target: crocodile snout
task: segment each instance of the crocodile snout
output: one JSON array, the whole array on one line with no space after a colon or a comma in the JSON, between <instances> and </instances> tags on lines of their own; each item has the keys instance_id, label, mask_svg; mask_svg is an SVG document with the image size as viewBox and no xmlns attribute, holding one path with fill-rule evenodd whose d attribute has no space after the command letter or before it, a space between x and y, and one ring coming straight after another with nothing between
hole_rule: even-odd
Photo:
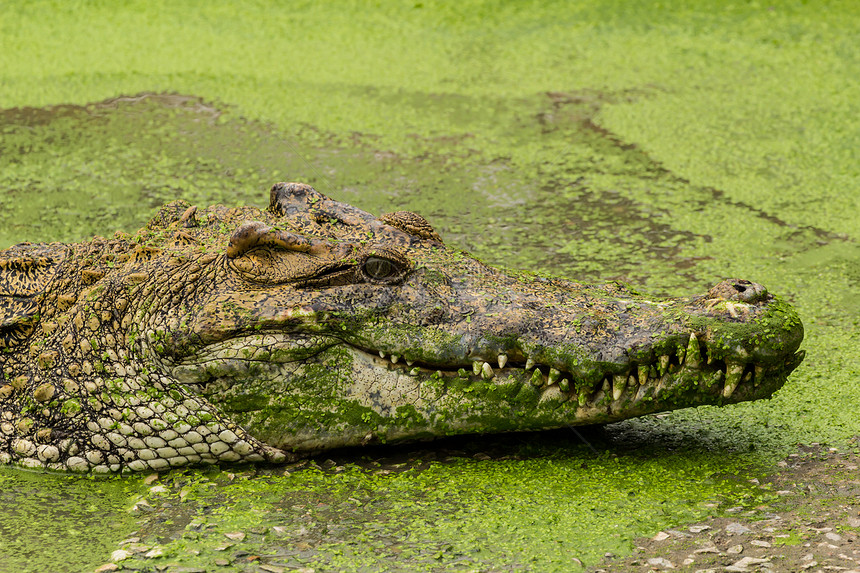
<instances>
[{"instance_id":1,"label":"crocodile snout","mask_svg":"<svg viewBox=\"0 0 860 573\"><path fill-rule=\"evenodd\" d=\"M732 301L739 301L753 304L769 299L769 294L765 286L743 279L728 279L717 284L708 291L706 298L711 299L715 298Z\"/></svg>"}]
</instances>

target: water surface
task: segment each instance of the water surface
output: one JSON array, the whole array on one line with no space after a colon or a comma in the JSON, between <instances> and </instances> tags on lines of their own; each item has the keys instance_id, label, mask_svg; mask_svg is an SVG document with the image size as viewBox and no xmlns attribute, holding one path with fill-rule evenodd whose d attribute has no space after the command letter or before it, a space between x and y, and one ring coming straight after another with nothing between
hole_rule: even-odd
<instances>
[{"instance_id":1,"label":"water surface","mask_svg":"<svg viewBox=\"0 0 860 573\"><path fill-rule=\"evenodd\" d=\"M411 209L427 216L449 244L469 250L489 263L588 280L620 278L656 294L690 294L728 276L760 281L798 306L806 328L807 359L773 400L722 408L699 408L614 425L602 430L468 440L408 448L343 452L299 468L170 473L162 490L134 479L100 481L3 470L5 509L0 515L0 569L88 571L107 561L122 539L161 549L161 556L137 561L141 568L169 565L255 571L261 566L326 570L567 570L631 550L633 538L737 506L753 511L766 492L749 484L799 443L822 442L841 446L860 431L860 312L860 204L857 17L848 3L711 3L706 10L680 0L659 5L650 2L516 3L388 3L373 11L360 4L274 6L267 4L126 3L122 8L39 2L4 7L0 40L0 248L19 241L73 241L140 228L162 202L182 198L197 203L266 204L268 187L276 180L299 180L371 212Z\"/></svg>"}]
</instances>

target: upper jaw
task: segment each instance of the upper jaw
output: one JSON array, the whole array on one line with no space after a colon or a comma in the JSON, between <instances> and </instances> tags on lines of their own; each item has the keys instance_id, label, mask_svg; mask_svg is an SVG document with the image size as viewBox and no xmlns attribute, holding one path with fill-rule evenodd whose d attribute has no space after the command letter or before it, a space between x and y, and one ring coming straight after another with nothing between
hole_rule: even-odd
<instances>
[{"instance_id":1,"label":"upper jaw","mask_svg":"<svg viewBox=\"0 0 860 573\"><path fill-rule=\"evenodd\" d=\"M785 378L804 358L797 351L803 337L803 327L793 308L753 283L743 283L743 290L735 290L732 281L725 281L701 297L653 302L639 297L620 298L592 305L591 314L573 315L559 328L558 309L547 328L541 328L535 315L509 305L507 318L495 320L480 316L452 325L451 333L435 359L431 350L401 344L406 337L398 334L356 344L390 361L389 367L413 371L414 375L435 371L466 374L476 380L496 380L508 376L524 378L538 388L557 386L562 392L583 401L586 395L602 390L617 398L627 389L668 384L671 379L686 377L687 383L704 383L703 394L711 393L714 402L740 401L768 396L784 384Z\"/></svg>"},{"instance_id":2,"label":"upper jaw","mask_svg":"<svg viewBox=\"0 0 860 573\"><path fill-rule=\"evenodd\" d=\"M676 336L658 348L638 353L635 359L620 363L606 363L594 362L571 367L564 363L537 360L518 351L485 357L474 356L457 364L441 365L412 360L408 351L402 353L378 351L377 366L389 369L399 369L413 376L428 376L435 372L440 376L466 378L476 381L494 381L499 384L509 380L530 384L545 394L579 401L582 407L598 398L611 396L614 401L620 400L625 393L639 394L664 390L682 381L703 385L702 403L733 402L769 396L783 384L787 375L803 360L804 352L796 352L797 345L789 342L777 360L773 354L769 360L754 361L748 353L727 351L716 345L720 343L706 332L698 333L691 331L685 336ZM743 390L735 394L740 386Z\"/></svg>"},{"instance_id":3,"label":"upper jaw","mask_svg":"<svg viewBox=\"0 0 860 573\"><path fill-rule=\"evenodd\" d=\"M323 312L320 307L278 307L273 315L255 318L265 323L262 332L299 335L308 327L331 341L339 340L373 355L380 354L396 367L410 370L455 373L461 370L478 379L490 380L519 369L537 387L553 386L595 389L634 381L641 386L675 368L711 368L713 377L721 369L725 398L731 397L741 380L787 369L796 361L795 353L803 337L803 328L793 309L757 285L744 281L723 281L700 297L654 301L611 285L593 287L554 279L547 283L512 283L507 286L503 304L480 304L469 314L447 311L442 324L424 318L422 308L429 305L417 298L418 309L407 317L390 316L378 321L355 319L345 333L336 320L325 326L323 316L337 311L336 305ZM232 324L232 334L227 333L222 315L210 343L233 338L254 324ZM339 311L359 315L362 309L343 309ZM237 319L254 321L254 316L237 315ZM523 287L520 299L513 286ZM414 326L425 319L429 326ZM364 309L369 317L375 316L372 310Z\"/></svg>"}]
</instances>

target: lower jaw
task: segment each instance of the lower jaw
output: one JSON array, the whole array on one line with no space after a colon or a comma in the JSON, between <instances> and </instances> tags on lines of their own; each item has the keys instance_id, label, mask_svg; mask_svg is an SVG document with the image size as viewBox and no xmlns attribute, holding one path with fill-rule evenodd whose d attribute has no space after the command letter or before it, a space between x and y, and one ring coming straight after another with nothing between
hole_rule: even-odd
<instances>
[{"instance_id":1,"label":"lower jaw","mask_svg":"<svg viewBox=\"0 0 860 573\"><path fill-rule=\"evenodd\" d=\"M595 387L577 389L574 383L563 389L558 383L535 386L525 370L514 368L501 369L491 378L453 372L432 372L422 369L381 366L378 359L359 350L344 347L317 357L316 362L290 374L301 377L306 388L315 388L320 396L311 397L286 388L282 390L283 412L276 407L265 411L233 412L231 416L248 429L251 434L272 446L287 450L312 452L339 447L418 440L460 434L541 430L567 426L608 423L648 414L708 404L719 405L768 397L782 386L790 369L762 370L739 382L729 396L725 396L725 367L715 364L692 368L681 365L670 365L661 376L650 378L642 385L631 377L609 377ZM315 368L325 371L340 369L339 377L333 387L313 383ZM301 403L301 408L290 410L294 402Z\"/></svg>"}]
</instances>

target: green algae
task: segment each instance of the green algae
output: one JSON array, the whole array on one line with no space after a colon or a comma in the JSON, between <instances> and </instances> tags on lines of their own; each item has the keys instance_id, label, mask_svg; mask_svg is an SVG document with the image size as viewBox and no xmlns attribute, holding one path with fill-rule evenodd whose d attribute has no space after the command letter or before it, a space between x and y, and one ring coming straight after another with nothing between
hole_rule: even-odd
<instances>
[{"instance_id":1,"label":"green algae","mask_svg":"<svg viewBox=\"0 0 860 573\"><path fill-rule=\"evenodd\" d=\"M6 3L0 25L0 107L31 106L5 112L0 119L0 246L23 240L73 240L142 227L162 202L179 198L198 203L265 204L264 190L276 179L303 180L340 199L375 212L412 209L426 215L447 241L491 263L586 279L623 278L654 292L690 295L729 275L756 280L794 304L805 324L807 359L773 400L720 408L706 407L612 425L605 448L640 447L641 453L605 457L549 439L529 443L543 452L537 458L433 465L429 471L370 479L349 465L342 478L314 470L276 481L251 477L227 496L206 498L237 528L254 521L297 523L309 511L320 533L378 497L398 516L389 522L372 510L358 513L348 528L361 542L332 544L303 557L303 563L350 567L350 563L414 565L432 557L440 569L487 563L475 548L514 568L565 571L574 555L591 562L606 551L626 552L632 537L711 513L706 501L759 495L715 475L755 476L798 442L842 442L860 432L860 348L858 306L858 101L855 7L841 2L711 3L583 2L577 3L430 2L382 5L373 11L358 3L274 9L266 3L152 4ZM8 503L31 517L53 502L27 496L30 491L50 491L55 477L27 474L28 486L7 484ZM32 563L49 560L53 569L81 570L100 559L39 553L40 541L30 541ZM175 555L202 549L197 563L211 563L217 554L206 537L190 536L172 545ZM45 530L13 512L1 541ZM83 536L107 560L106 542L118 534L89 523ZM203 99L170 96L102 100L149 91L193 94ZM396 552L404 527L419 541L413 553ZM274 492L287 486L301 502L279 506ZM341 511L313 510L336 489ZM56 516L57 527L72 527L72 514ZM155 538L173 531L168 525L151 525ZM192 504L187 511L208 515L214 508ZM103 521L126 519L116 508ZM77 537L70 537L69 551L81 549ZM359 491L360 505L342 496Z\"/></svg>"},{"instance_id":2,"label":"green algae","mask_svg":"<svg viewBox=\"0 0 860 573\"><path fill-rule=\"evenodd\" d=\"M634 537L669 525L680 515L691 522L711 513L721 501L725 507L757 505L771 494L725 474L722 463L699 456L669 456L660 458L629 452L589 453L584 446L571 444L569 437L557 433L541 439L518 437L491 446L509 454L501 459L473 459L460 449L443 462L421 460L422 452L407 454L409 458L369 458L369 462L339 464L331 459L285 475L266 471L241 474L209 472L205 476L174 473L162 478L175 495L169 506L154 513L151 521L167 519L176 523L171 542L161 544L163 558L137 561L137 565L204 567L223 557L239 571L249 556L276 567L311 567L317 570L358 571L370 570L445 571L462 567L498 570L578 571L577 561L594 564L605 552L628 553ZM180 491L186 492L180 504L173 502ZM681 497L667 494L680 489L686 492ZM597 542L583 544L585 537ZM459 443L469 449L476 445Z\"/></svg>"},{"instance_id":3,"label":"green algae","mask_svg":"<svg viewBox=\"0 0 860 573\"><path fill-rule=\"evenodd\" d=\"M130 497L141 490L139 481L38 473L16 469L0 468L0 498L3 508L0 516L0 571L51 571L75 573L99 566L116 546L135 526L135 517L128 512Z\"/></svg>"}]
</instances>

